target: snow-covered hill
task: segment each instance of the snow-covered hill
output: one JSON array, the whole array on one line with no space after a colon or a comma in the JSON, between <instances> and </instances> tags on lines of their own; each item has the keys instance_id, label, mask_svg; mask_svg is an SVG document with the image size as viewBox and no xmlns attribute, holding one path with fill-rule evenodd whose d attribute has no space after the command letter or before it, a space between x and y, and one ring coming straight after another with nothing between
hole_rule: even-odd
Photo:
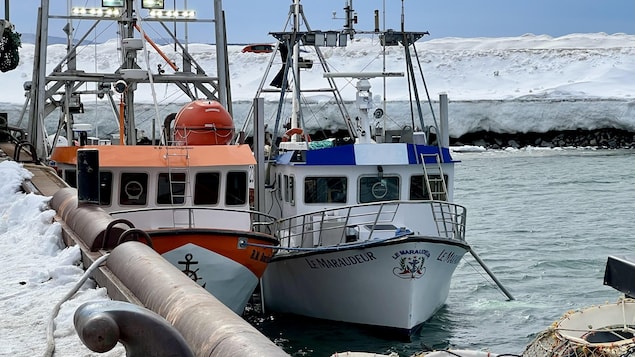
<instances>
[{"instance_id":1,"label":"snow-covered hill","mask_svg":"<svg viewBox=\"0 0 635 357\"><path fill-rule=\"evenodd\" d=\"M557 38L528 34L520 37L498 38L445 38L418 42L417 49L428 88L434 99L441 92L447 93L451 101L450 111L452 136L479 130L506 132L542 131L602 127L615 127L635 131L635 35L594 33L590 34L573 34ZM272 54L241 53L242 46L235 45L228 48L233 102L249 102L253 99ZM384 61L377 37L352 40L346 48L323 48L323 52L332 70L337 72L382 71ZM78 68L89 72L115 72L121 62L117 41L113 40L101 44L82 46L78 52ZM20 52L20 65L16 70L0 74L4 89L0 102L22 104L24 100L23 82L31 79L34 46L25 42ZM188 49L208 74L214 76L216 72L214 45L190 44ZM386 101L393 102L407 100L408 92L401 79L387 78ZM403 51L396 47L387 47L384 64L387 71L404 71ZM185 103L186 97L175 95L176 89L164 86L154 87L158 102ZM65 45L49 45L47 59L47 71L51 71L65 56ZM302 82L310 87L324 87L321 70L302 71ZM154 72L159 64L169 73L170 69L162 58L149 47L149 66ZM139 101L152 103L151 89L140 86L135 98ZM355 100L354 83L342 82L344 99ZM166 45L161 48L175 63L180 63L180 55L174 51L174 46ZM374 79L372 83L376 101L383 96L382 79ZM276 54L270 79L280 67L280 57ZM145 57L141 52L138 57L140 66L146 68ZM315 54L308 50L302 57L315 59ZM266 100L276 100L274 95ZM317 96L309 99L319 100Z\"/></svg>"}]
</instances>

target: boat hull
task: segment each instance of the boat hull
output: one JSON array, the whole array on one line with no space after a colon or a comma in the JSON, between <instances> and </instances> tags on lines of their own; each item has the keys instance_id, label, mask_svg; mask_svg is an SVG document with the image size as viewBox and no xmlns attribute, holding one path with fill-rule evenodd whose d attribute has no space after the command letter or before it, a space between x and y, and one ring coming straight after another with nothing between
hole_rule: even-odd
<instances>
[{"instance_id":1,"label":"boat hull","mask_svg":"<svg viewBox=\"0 0 635 357\"><path fill-rule=\"evenodd\" d=\"M343 245L333 249L275 255L263 276L263 297L266 310L344 322L390 328L408 336L433 315L444 304L449 292L451 277L461 259L470 248L464 243L425 237L409 236L347 248Z\"/></svg>"},{"instance_id":2,"label":"boat hull","mask_svg":"<svg viewBox=\"0 0 635 357\"><path fill-rule=\"evenodd\" d=\"M635 300L629 299L622 299L616 303L607 303L568 312L544 331L538 334L534 340L528 345L521 355L530 357L547 356L608 356L613 357L630 356L635 346L635 324Z\"/></svg>"},{"instance_id":3,"label":"boat hull","mask_svg":"<svg viewBox=\"0 0 635 357\"><path fill-rule=\"evenodd\" d=\"M254 232L208 229L163 229L148 232L152 240L153 248L167 260L212 294L223 303L238 314L242 314L246 305L264 272L273 253L273 249L260 246L251 246L250 242L265 246L274 246L276 241L267 235ZM246 245L239 243L246 241Z\"/></svg>"}]
</instances>

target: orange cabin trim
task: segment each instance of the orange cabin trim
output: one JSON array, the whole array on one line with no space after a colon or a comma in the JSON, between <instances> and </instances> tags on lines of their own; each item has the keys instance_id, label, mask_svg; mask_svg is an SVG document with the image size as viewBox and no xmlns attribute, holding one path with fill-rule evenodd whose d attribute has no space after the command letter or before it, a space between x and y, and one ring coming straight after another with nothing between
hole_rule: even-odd
<instances>
[{"instance_id":1,"label":"orange cabin trim","mask_svg":"<svg viewBox=\"0 0 635 357\"><path fill-rule=\"evenodd\" d=\"M178 146L120 145L102 145L98 146L88 146L80 147L76 146L60 147L55 148L50 159L57 163L77 165L77 149L99 149L99 167L166 167L168 163L168 158L165 154L169 154L169 166L173 167L184 166L194 167L217 166L234 166L255 165L256 161L251 150L248 145L216 145L194 146ZM185 154L189 155L189 160L185 158Z\"/></svg>"}]
</instances>

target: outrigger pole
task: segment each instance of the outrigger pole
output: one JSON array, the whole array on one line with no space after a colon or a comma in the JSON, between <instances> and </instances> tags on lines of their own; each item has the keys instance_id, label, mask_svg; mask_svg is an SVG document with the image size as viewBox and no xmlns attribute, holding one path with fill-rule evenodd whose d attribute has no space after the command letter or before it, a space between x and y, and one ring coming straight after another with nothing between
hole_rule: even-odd
<instances>
[{"instance_id":1,"label":"outrigger pole","mask_svg":"<svg viewBox=\"0 0 635 357\"><path fill-rule=\"evenodd\" d=\"M495 276L473 249L470 247L469 251L470 253L490 277L496 284L501 291L506 295L509 300L515 300L513 296L509 292Z\"/></svg>"}]
</instances>

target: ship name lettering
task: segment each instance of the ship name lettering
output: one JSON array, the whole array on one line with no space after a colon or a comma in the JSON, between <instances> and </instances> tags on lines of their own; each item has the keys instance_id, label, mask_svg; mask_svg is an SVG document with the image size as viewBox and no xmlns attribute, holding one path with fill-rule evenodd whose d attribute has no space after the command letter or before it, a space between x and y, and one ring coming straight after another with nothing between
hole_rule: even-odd
<instances>
[{"instance_id":1,"label":"ship name lettering","mask_svg":"<svg viewBox=\"0 0 635 357\"><path fill-rule=\"evenodd\" d=\"M461 258L461 257L454 252L443 249L436 259L438 261L439 261L451 264L458 264Z\"/></svg>"},{"instance_id":2,"label":"ship name lettering","mask_svg":"<svg viewBox=\"0 0 635 357\"><path fill-rule=\"evenodd\" d=\"M405 250L401 250L397 252L394 253L392 257L394 259L398 259L400 256L405 255L424 255L429 258L430 256L430 252L424 249L407 249Z\"/></svg>"},{"instance_id":3,"label":"ship name lettering","mask_svg":"<svg viewBox=\"0 0 635 357\"><path fill-rule=\"evenodd\" d=\"M372 252L365 252L365 253L348 256L337 258L327 259L323 258L309 259L305 259L305 260L311 269L322 269L341 268L353 265L366 263L377 259Z\"/></svg>"}]
</instances>

